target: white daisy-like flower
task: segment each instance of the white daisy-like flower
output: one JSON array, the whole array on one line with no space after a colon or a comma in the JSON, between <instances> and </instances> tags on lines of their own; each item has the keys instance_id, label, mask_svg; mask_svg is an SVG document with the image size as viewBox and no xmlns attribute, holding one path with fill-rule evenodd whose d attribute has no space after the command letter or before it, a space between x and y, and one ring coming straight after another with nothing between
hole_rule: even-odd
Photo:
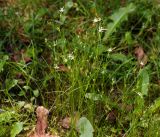
<instances>
[{"instance_id":1,"label":"white daisy-like flower","mask_svg":"<svg viewBox=\"0 0 160 137\"><path fill-rule=\"evenodd\" d=\"M70 60L74 60L74 55L73 54L69 54L68 57Z\"/></svg>"},{"instance_id":2,"label":"white daisy-like flower","mask_svg":"<svg viewBox=\"0 0 160 137\"><path fill-rule=\"evenodd\" d=\"M137 94L142 98L143 98L143 97L142 93L138 92Z\"/></svg>"},{"instance_id":3,"label":"white daisy-like flower","mask_svg":"<svg viewBox=\"0 0 160 137\"><path fill-rule=\"evenodd\" d=\"M102 28L104 27L99 27L98 32L103 32L107 30L108 29Z\"/></svg>"},{"instance_id":4,"label":"white daisy-like flower","mask_svg":"<svg viewBox=\"0 0 160 137\"><path fill-rule=\"evenodd\" d=\"M101 20L100 16L99 18L97 18L95 17L93 20L94 23L100 22Z\"/></svg>"},{"instance_id":5,"label":"white daisy-like flower","mask_svg":"<svg viewBox=\"0 0 160 137\"><path fill-rule=\"evenodd\" d=\"M54 66L54 70L55 68L56 70L60 68L59 67L56 63Z\"/></svg>"},{"instance_id":6,"label":"white daisy-like flower","mask_svg":"<svg viewBox=\"0 0 160 137\"><path fill-rule=\"evenodd\" d=\"M47 37L46 39L45 37L45 43L49 42L48 41Z\"/></svg>"},{"instance_id":7,"label":"white daisy-like flower","mask_svg":"<svg viewBox=\"0 0 160 137\"><path fill-rule=\"evenodd\" d=\"M114 50L112 48L107 48L109 49L106 51L111 52Z\"/></svg>"},{"instance_id":8,"label":"white daisy-like flower","mask_svg":"<svg viewBox=\"0 0 160 137\"><path fill-rule=\"evenodd\" d=\"M60 8L59 12L62 13L64 12L64 7Z\"/></svg>"},{"instance_id":9,"label":"white daisy-like flower","mask_svg":"<svg viewBox=\"0 0 160 137\"><path fill-rule=\"evenodd\" d=\"M145 65L143 61L140 61L140 65L143 66Z\"/></svg>"}]
</instances>

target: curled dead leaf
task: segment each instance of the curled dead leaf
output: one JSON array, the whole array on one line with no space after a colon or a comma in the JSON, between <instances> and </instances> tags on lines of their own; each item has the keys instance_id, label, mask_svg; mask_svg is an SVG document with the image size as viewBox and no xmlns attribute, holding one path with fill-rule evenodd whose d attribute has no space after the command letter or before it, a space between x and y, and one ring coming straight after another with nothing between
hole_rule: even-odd
<instances>
[{"instance_id":1,"label":"curled dead leaf","mask_svg":"<svg viewBox=\"0 0 160 137\"><path fill-rule=\"evenodd\" d=\"M141 60L144 56L145 54L143 48L139 46L140 47L136 47L134 52L138 60Z\"/></svg>"},{"instance_id":2,"label":"curled dead leaf","mask_svg":"<svg viewBox=\"0 0 160 137\"><path fill-rule=\"evenodd\" d=\"M19 62L23 59L24 62L27 63L31 62L32 61L31 57L30 57L27 55L25 50L23 49L19 50L21 51L12 51L11 60L15 62Z\"/></svg>"},{"instance_id":3,"label":"curled dead leaf","mask_svg":"<svg viewBox=\"0 0 160 137\"><path fill-rule=\"evenodd\" d=\"M32 59L29 57L24 57L25 64L26 63L32 62Z\"/></svg>"},{"instance_id":4,"label":"curled dead leaf","mask_svg":"<svg viewBox=\"0 0 160 137\"><path fill-rule=\"evenodd\" d=\"M76 30L76 34L79 35L81 35L84 31L84 29L82 28L77 28Z\"/></svg>"},{"instance_id":5,"label":"curled dead leaf","mask_svg":"<svg viewBox=\"0 0 160 137\"><path fill-rule=\"evenodd\" d=\"M56 69L57 71L62 72L69 72L71 70L63 64L59 64L57 68Z\"/></svg>"},{"instance_id":6,"label":"curled dead leaf","mask_svg":"<svg viewBox=\"0 0 160 137\"><path fill-rule=\"evenodd\" d=\"M145 66L146 65L148 61L148 57L145 53L142 47L140 46L139 46L135 48L134 52L136 56L138 63L138 64L141 68Z\"/></svg>"},{"instance_id":7,"label":"curled dead leaf","mask_svg":"<svg viewBox=\"0 0 160 137\"><path fill-rule=\"evenodd\" d=\"M71 118L70 117L66 117L60 122L62 127L65 129L69 129L71 124Z\"/></svg>"},{"instance_id":8,"label":"curled dead leaf","mask_svg":"<svg viewBox=\"0 0 160 137\"><path fill-rule=\"evenodd\" d=\"M111 123L115 123L117 119L118 115L118 114L117 110L112 110L108 113L107 118L107 120Z\"/></svg>"},{"instance_id":9,"label":"curled dead leaf","mask_svg":"<svg viewBox=\"0 0 160 137\"><path fill-rule=\"evenodd\" d=\"M38 106L40 107L37 107L36 112L37 117L37 121L35 130L33 134L29 135L29 137L57 137L49 134L51 133L46 133L46 130L48 126L47 120L49 112L47 109L42 106Z\"/></svg>"}]
</instances>

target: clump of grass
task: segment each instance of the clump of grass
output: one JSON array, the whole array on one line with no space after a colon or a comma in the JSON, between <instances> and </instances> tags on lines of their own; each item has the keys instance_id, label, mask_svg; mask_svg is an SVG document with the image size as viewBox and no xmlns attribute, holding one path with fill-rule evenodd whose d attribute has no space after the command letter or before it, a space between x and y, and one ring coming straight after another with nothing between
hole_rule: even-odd
<instances>
[{"instance_id":1,"label":"clump of grass","mask_svg":"<svg viewBox=\"0 0 160 137\"><path fill-rule=\"evenodd\" d=\"M74 118L76 113L80 117L85 116L91 123L94 129L94 136L100 137L105 136L159 136L159 70L160 66L158 57L159 53L159 15L157 14L159 11L156 1L138 1L121 3L122 1L118 0L107 4L103 1L91 1L86 3L86 1L69 1L65 2L40 0L42 1L16 1L16 4L2 6L0 13L0 24L1 28L0 35L1 40L0 43L0 101L2 109L7 110L6 108L14 109L16 116L11 115L9 120L4 120L5 126L0 122L0 126L4 133L8 132L8 127L13 127L17 121L19 126L23 121L23 128L22 135L31 129L35 123L34 108L39 105L43 105L50 110L50 118L49 122L50 130L57 133L61 136L77 136L79 135L74 126L68 130L63 130L59 124L60 119L69 116ZM133 52L138 45L143 49L147 58L147 64L140 66ZM0 120L2 122L1 116L6 113L0 113Z\"/></svg>"}]
</instances>

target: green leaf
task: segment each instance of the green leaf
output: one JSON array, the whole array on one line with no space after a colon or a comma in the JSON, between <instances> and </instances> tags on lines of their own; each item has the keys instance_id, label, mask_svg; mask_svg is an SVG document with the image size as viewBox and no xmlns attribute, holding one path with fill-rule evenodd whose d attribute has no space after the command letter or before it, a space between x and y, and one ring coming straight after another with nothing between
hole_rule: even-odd
<instances>
[{"instance_id":1,"label":"green leaf","mask_svg":"<svg viewBox=\"0 0 160 137\"><path fill-rule=\"evenodd\" d=\"M99 94L93 93L86 93L85 96L87 98L94 101L99 101L103 100L103 96Z\"/></svg>"},{"instance_id":2,"label":"green leaf","mask_svg":"<svg viewBox=\"0 0 160 137\"><path fill-rule=\"evenodd\" d=\"M9 122L12 117L12 116L14 113L15 112L11 112L5 111L7 112L0 113L0 125L1 123L5 123Z\"/></svg>"},{"instance_id":3,"label":"green leaf","mask_svg":"<svg viewBox=\"0 0 160 137\"><path fill-rule=\"evenodd\" d=\"M132 39L131 32L126 32L125 35L125 40L127 44L131 45L133 41Z\"/></svg>"},{"instance_id":4,"label":"green leaf","mask_svg":"<svg viewBox=\"0 0 160 137\"><path fill-rule=\"evenodd\" d=\"M9 58L7 55L4 55L3 58L3 60L0 60L0 72L2 72L5 64L6 62Z\"/></svg>"},{"instance_id":5,"label":"green leaf","mask_svg":"<svg viewBox=\"0 0 160 137\"><path fill-rule=\"evenodd\" d=\"M114 53L116 54L111 54L110 57L115 61L119 61L123 62L127 61L127 58L124 54L120 53Z\"/></svg>"},{"instance_id":6,"label":"green leaf","mask_svg":"<svg viewBox=\"0 0 160 137\"><path fill-rule=\"evenodd\" d=\"M133 12L134 10L135 12L136 7L135 9L135 5L133 5L132 3L130 4L126 7L121 8L116 12L112 15L111 14L110 19L114 22L112 22L108 24L106 33L103 39L105 41L107 40L112 33L116 31L116 29L120 26L122 22L128 19L128 14Z\"/></svg>"},{"instance_id":7,"label":"green leaf","mask_svg":"<svg viewBox=\"0 0 160 137\"><path fill-rule=\"evenodd\" d=\"M64 12L65 16L72 7L73 7L73 3L72 0L68 1L67 1L64 7L65 8Z\"/></svg>"},{"instance_id":8,"label":"green leaf","mask_svg":"<svg viewBox=\"0 0 160 137\"><path fill-rule=\"evenodd\" d=\"M9 79L6 79L5 83L6 85L6 89L9 90L14 87L18 84L18 80L14 79L13 80Z\"/></svg>"},{"instance_id":9,"label":"green leaf","mask_svg":"<svg viewBox=\"0 0 160 137\"><path fill-rule=\"evenodd\" d=\"M5 66L5 61L0 61L0 72L4 71L3 70L4 64Z\"/></svg>"},{"instance_id":10,"label":"green leaf","mask_svg":"<svg viewBox=\"0 0 160 137\"><path fill-rule=\"evenodd\" d=\"M38 97L39 95L39 90L33 90L33 93L35 97Z\"/></svg>"},{"instance_id":11,"label":"green leaf","mask_svg":"<svg viewBox=\"0 0 160 137\"><path fill-rule=\"evenodd\" d=\"M140 81L141 86L140 84L141 90L141 92L142 96L147 95L148 95L148 91L149 81L149 76L148 72L145 68L141 70L140 70L139 74L141 83Z\"/></svg>"},{"instance_id":12,"label":"green leaf","mask_svg":"<svg viewBox=\"0 0 160 137\"><path fill-rule=\"evenodd\" d=\"M155 113L155 112L160 110L160 98L157 98L154 103L153 106L152 104L149 110L150 113Z\"/></svg>"},{"instance_id":13,"label":"green leaf","mask_svg":"<svg viewBox=\"0 0 160 137\"><path fill-rule=\"evenodd\" d=\"M80 137L93 137L93 134L94 130L89 120L85 117L81 117L78 122L77 124L77 128L80 134Z\"/></svg>"},{"instance_id":14,"label":"green leaf","mask_svg":"<svg viewBox=\"0 0 160 137\"><path fill-rule=\"evenodd\" d=\"M16 135L18 135L23 129L23 123L21 122L16 122L13 126L10 133L11 135L11 137L16 137Z\"/></svg>"},{"instance_id":15,"label":"green leaf","mask_svg":"<svg viewBox=\"0 0 160 137\"><path fill-rule=\"evenodd\" d=\"M47 9L45 8L40 8L35 18L36 19L34 20L39 19L47 13Z\"/></svg>"}]
</instances>

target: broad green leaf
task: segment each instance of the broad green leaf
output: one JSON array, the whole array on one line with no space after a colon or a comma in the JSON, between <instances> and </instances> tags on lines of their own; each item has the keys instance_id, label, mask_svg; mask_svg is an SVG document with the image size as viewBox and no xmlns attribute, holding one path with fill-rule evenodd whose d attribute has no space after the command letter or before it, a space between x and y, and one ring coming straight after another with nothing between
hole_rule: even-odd
<instances>
[{"instance_id":1,"label":"broad green leaf","mask_svg":"<svg viewBox=\"0 0 160 137\"><path fill-rule=\"evenodd\" d=\"M149 76L148 72L145 68L143 69L139 72L140 80L141 81L140 83L141 85L140 84L141 90L142 97L143 96L148 94L148 92L149 80Z\"/></svg>"},{"instance_id":2,"label":"broad green leaf","mask_svg":"<svg viewBox=\"0 0 160 137\"><path fill-rule=\"evenodd\" d=\"M0 61L0 72L4 71L3 70L4 64L5 66L5 61Z\"/></svg>"},{"instance_id":3,"label":"broad green leaf","mask_svg":"<svg viewBox=\"0 0 160 137\"><path fill-rule=\"evenodd\" d=\"M135 9L135 5L133 5L132 3L130 4L126 7L121 8L116 12L112 15L111 14L110 19L114 22L112 22L108 24L106 33L103 39L105 42L113 32L115 32L118 27L120 27L121 23L126 20L128 19L128 14L133 12L134 10L135 12L136 7Z\"/></svg>"},{"instance_id":4,"label":"broad green leaf","mask_svg":"<svg viewBox=\"0 0 160 137\"><path fill-rule=\"evenodd\" d=\"M85 96L85 98L89 99L93 101L100 101L106 103L104 104L108 104L108 105L113 107L117 107L117 104L114 102L108 97L102 94L90 93L86 93Z\"/></svg>"},{"instance_id":5,"label":"broad green leaf","mask_svg":"<svg viewBox=\"0 0 160 137\"><path fill-rule=\"evenodd\" d=\"M68 1L67 3L66 1L65 8L68 9L72 8L74 3L72 1Z\"/></svg>"},{"instance_id":6,"label":"broad green leaf","mask_svg":"<svg viewBox=\"0 0 160 137\"><path fill-rule=\"evenodd\" d=\"M78 122L77 124L77 128L80 134L80 137L93 137L93 134L94 130L89 120L85 117L81 117Z\"/></svg>"},{"instance_id":7,"label":"broad green leaf","mask_svg":"<svg viewBox=\"0 0 160 137\"><path fill-rule=\"evenodd\" d=\"M25 101L19 101L18 100L17 105L19 109L23 107L24 107L25 103Z\"/></svg>"},{"instance_id":8,"label":"broad green leaf","mask_svg":"<svg viewBox=\"0 0 160 137\"><path fill-rule=\"evenodd\" d=\"M39 10L35 18L36 19L38 19L45 15L47 13L47 9L46 8L43 8L39 9Z\"/></svg>"},{"instance_id":9,"label":"broad green leaf","mask_svg":"<svg viewBox=\"0 0 160 137\"><path fill-rule=\"evenodd\" d=\"M85 97L91 100L95 101L99 101L103 100L103 96L99 94L93 93L86 93Z\"/></svg>"},{"instance_id":10,"label":"broad green leaf","mask_svg":"<svg viewBox=\"0 0 160 137\"><path fill-rule=\"evenodd\" d=\"M23 88L27 91L28 90L32 90L31 87L30 87L26 85L27 86L23 86Z\"/></svg>"},{"instance_id":11,"label":"broad green leaf","mask_svg":"<svg viewBox=\"0 0 160 137\"><path fill-rule=\"evenodd\" d=\"M157 98L154 103L150 108L149 111L150 113L154 113L159 110L160 110L160 98Z\"/></svg>"},{"instance_id":12,"label":"broad green leaf","mask_svg":"<svg viewBox=\"0 0 160 137\"><path fill-rule=\"evenodd\" d=\"M17 123L13 123L15 124L13 125L10 133L11 137L16 137L16 135L18 135L23 129L23 123L21 122L15 122Z\"/></svg>"},{"instance_id":13,"label":"broad green leaf","mask_svg":"<svg viewBox=\"0 0 160 137\"><path fill-rule=\"evenodd\" d=\"M7 55L4 55L2 60L0 60L0 72L4 71L3 70L3 68L6 62L9 58Z\"/></svg>"},{"instance_id":14,"label":"broad green leaf","mask_svg":"<svg viewBox=\"0 0 160 137\"><path fill-rule=\"evenodd\" d=\"M131 32L126 32L125 35L125 39L126 43L130 45L131 43L132 45L133 40L132 39Z\"/></svg>"},{"instance_id":15,"label":"broad green leaf","mask_svg":"<svg viewBox=\"0 0 160 137\"><path fill-rule=\"evenodd\" d=\"M39 90L33 90L33 93L35 97L38 97L39 95Z\"/></svg>"},{"instance_id":16,"label":"broad green leaf","mask_svg":"<svg viewBox=\"0 0 160 137\"><path fill-rule=\"evenodd\" d=\"M116 54L111 54L110 58L111 57L114 61L119 61L123 62L127 61L127 58L124 54L120 53L114 53Z\"/></svg>"},{"instance_id":17,"label":"broad green leaf","mask_svg":"<svg viewBox=\"0 0 160 137\"><path fill-rule=\"evenodd\" d=\"M18 80L14 79L13 80L9 79L6 79L5 83L6 85L6 89L9 90L14 87L18 84Z\"/></svg>"}]
</instances>

